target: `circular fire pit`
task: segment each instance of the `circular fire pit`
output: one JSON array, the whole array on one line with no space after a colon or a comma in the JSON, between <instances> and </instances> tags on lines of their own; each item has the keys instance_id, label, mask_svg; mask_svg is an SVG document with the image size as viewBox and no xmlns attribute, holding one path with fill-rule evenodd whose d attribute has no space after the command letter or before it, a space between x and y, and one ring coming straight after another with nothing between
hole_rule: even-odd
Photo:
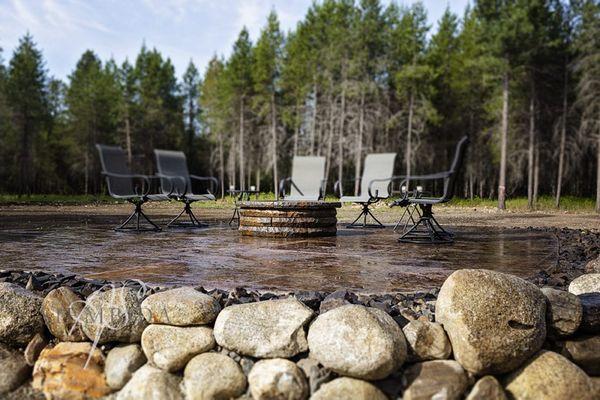
<instances>
[{"instance_id":1,"label":"circular fire pit","mask_svg":"<svg viewBox=\"0 0 600 400\"><path fill-rule=\"evenodd\" d=\"M239 203L240 213L239 231L244 235L274 237L310 237L335 236L337 231L336 208L342 207L340 202L305 201L287 201L248 201Z\"/></svg>"}]
</instances>

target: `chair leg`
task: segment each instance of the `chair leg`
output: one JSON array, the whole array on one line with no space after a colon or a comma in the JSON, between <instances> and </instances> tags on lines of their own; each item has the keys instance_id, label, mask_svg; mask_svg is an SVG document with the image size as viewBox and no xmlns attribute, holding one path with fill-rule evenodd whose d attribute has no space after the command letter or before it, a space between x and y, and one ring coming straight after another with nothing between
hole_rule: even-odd
<instances>
[{"instance_id":1,"label":"chair leg","mask_svg":"<svg viewBox=\"0 0 600 400\"><path fill-rule=\"evenodd\" d=\"M432 205L420 205L421 211L419 219L407 230L405 230L398 240L399 242L421 244L445 244L453 243L453 234L445 230L438 222L433 215L432 209Z\"/></svg>"},{"instance_id":2,"label":"chair leg","mask_svg":"<svg viewBox=\"0 0 600 400\"><path fill-rule=\"evenodd\" d=\"M142 210L142 206L144 202L142 201L133 203L135 207L134 210L123 223L113 230L122 232L129 231L142 232L145 231L159 231L162 229L154 223L150 219ZM140 221L140 217L143 217L152 227L145 227L141 226ZM128 225L135 217L135 226L129 226Z\"/></svg>"},{"instance_id":3,"label":"chair leg","mask_svg":"<svg viewBox=\"0 0 600 400\"><path fill-rule=\"evenodd\" d=\"M373 203L368 203L362 203L363 208L361 212L355 220L350 224L345 227L347 228L386 228L373 214L368 207ZM370 216L375 222L375 224L368 224L366 218ZM356 223L363 217L363 223Z\"/></svg>"},{"instance_id":4,"label":"chair leg","mask_svg":"<svg viewBox=\"0 0 600 400\"><path fill-rule=\"evenodd\" d=\"M172 228L182 227L195 228L201 228L206 227L209 225L201 222L197 219L193 212L191 208L191 202L186 201L183 210L174 218L167 224L167 227ZM190 221L188 222L177 221L186 213Z\"/></svg>"}]
</instances>

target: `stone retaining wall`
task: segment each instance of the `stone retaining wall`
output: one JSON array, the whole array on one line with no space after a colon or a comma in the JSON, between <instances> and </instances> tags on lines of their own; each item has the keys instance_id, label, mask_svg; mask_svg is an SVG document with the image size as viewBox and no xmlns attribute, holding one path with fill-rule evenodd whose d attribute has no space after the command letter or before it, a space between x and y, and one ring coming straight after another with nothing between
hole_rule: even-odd
<instances>
[{"instance_id":1,"label":"stone retaining wall","mask_svg":"<svg viewBox=\"0 0 600 400\"><path fill-rule=\"evenodd\" d=\"M6 398L88 399L103 398L122 400L135 399L395 399L596 399L600 398L600 261L590 262L585 274L570 282L567 290L543 288L511 275L485 270L460 270L453 273L439 290L409 294L359 295L341 291L326 296L313 291L282 295L200 290L189 287L155 291L139 283L119 286L87 281L68 287L59 282L50 291L42 276L30 276L25 288L11 282L0 282L0 394Z\"/></svg>"}]
</instances>

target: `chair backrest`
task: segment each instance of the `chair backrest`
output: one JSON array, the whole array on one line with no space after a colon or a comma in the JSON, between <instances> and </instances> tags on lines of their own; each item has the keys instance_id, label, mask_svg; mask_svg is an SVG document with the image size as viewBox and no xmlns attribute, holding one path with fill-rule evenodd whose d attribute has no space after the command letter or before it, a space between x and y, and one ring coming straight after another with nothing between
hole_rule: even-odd
<instances>
[{"instance_id":1,"label":"chair backrest","mask_svg":"<svg viewBox=\"0 0 600 400\"><path fill-rule=\"evenodd\" d=\"M444 190L443 201L445 202L451 200L454 194L457 179L463 164L464 156L466 152L466 149L469 143L469 137L465 135L459 141L456 145L454 157L449 171L450 175L448 179L445 180L444 185Z\"/></svg>"},{"instance_id":2,"label":"chair backrest","mask_svg":"<svg viewBox=\"0 0 600 400\"><path fill-rule=\"evenodd\" d=\"M292 169L292 181L302 193L301 195L293 184L291 185L290 196L295 198L302 197L308 200L319 200L321 196L321 190L323 182L325 178L325 157L309 156L295 156L293 160Z\"/></svg>"},{"instance_id":3,"label":"chair backrest","mask_svg":"<svg viewBox=\"0 0 600 400\"><path fill-rule=\"evenodd\" d=\"M364 168L361 183L361 197L369 194L369 185L372 180L379 180L383 179L383 181L374 182L371 188L371 193L379 198L386 198L390 195L389 191L390 179L393 175L396 153L381 153L377 154L370 154L366 156L364 163Z\"/></svg>"},{"instance_id":4,"label":"chair backrest","mask_svg":"<svg viewBox=\"0 0 600 400\"><path fill-rule=\"evenodd\" d=\"M96 144L96 147L99 153L100 160L103 173L121 174L126 175L131 175L131 171L127 163L127 157L125 151L121 148L117 146L112 146ZM128 196L135 195L131 178L121 178L113 177L106 175L106 181L108 186L109 194L112 196Z\"/></svg>"},{"instance_id":5,"label":"chair backrest","mask_svg":"<svg viewBox=\"0 0 600 400\"><path fill-rule=\"evenodd\" d=\"M173 194L183 194L186 192L189 194L193 193L185 154L181 151L177 151L154 149L158 173L163 175L180 177L183 179L161 179L161 189L164 194L168 194L172 190Z\"/></svg>"}]
</instances>

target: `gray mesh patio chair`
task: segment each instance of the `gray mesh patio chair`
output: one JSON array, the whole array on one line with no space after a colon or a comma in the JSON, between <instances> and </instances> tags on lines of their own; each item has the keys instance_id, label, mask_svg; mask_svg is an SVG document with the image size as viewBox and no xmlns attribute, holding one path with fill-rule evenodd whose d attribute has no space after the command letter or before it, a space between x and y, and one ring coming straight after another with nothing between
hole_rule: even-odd
<instances>
[{"instance_id":1,"label":"gray mesh patio chair","mask_svg":"<svg viewBox=\"0 0 600 400\"><path fill-rule=\"evenodd\" d=\"M212 194L217 192L218 181L215 177L205 177L189 174L185 153L178 151L162 150L156 149L154 150L158 172L157 175L160 179L163 194L170 198L184 203L184 209L166 225L169 227L205 227L207 224L200 222L191 210L191 203L198 201L215 201L216 197ZM201 181L210 183L210 189L207 189L205 193L194 193L192 185L192 181ZM190 222L177 222L184 213L188 215Z\"/></svg>"},{"instance_id":2,"label":"gray mesh patio chair","mask_svg":"<svg viewBox=\"0 0 600 400\"><path fill-rule=\"evenodd\" d=\"M127 162L127 156L123 149L117 146L111 146L96 144L99 155L102 169L101 173L105 177L109 193L111 197L128 201L135 206L134 210L130 216L119 226L114 230L121 231L126 231L131 230L138 231L160 231L161 229L153 222L149 218L142 210L142 205L148 201L160 201L170 199L164 194L150 194L151 184L151 180L157 178L151 176L136 174L132 174ZM144 227L140 225L140 217L147 221L150 227ZM134 218L135 218L135 226L127 226Z\"/></svg>"},{"instance_id":3,"label":"gray mesh patio chair","mask_svg":"<svg viewBox=\"0 0 600 400\"><path fill-rule=\"evenodd\" d=\"M360 194L357 196L344 196L341 182L337 181L335 185L335 189L339 194L341 203L357 203L362 205L362 211L354 221L346 227L351 228L383 228L384 226L373 214L369 208L371 205L389 197L391 193L391 184L393 175L396 153L382 153L378 154L369 154L365 159L363 173L360 179ZM376 222L373 224L367 224L367 218L369 216ZM362 218L362 223L357 222Z\"/></svg>"},{"instance_id":4,"label":"gray mesh patio chair","mask_svg":"<svg viewBox=\"0 0 600 400\"><path fill-rule=\"evenodd\" d=\"M307 156L295 156L293 160L292 169L292 176L281 180L279 190L280 197L290 201L315 201L322 200L325 195L325 186L326 182L325 175L325 157ZM290 191L287 195L285 189L287 183L290 187Z\"/></svg>"},{"instance_id":5,"label":"gray mesh patio chair","mask_svg":"<svg viewBox=\"0 0 600 400\"><path fill-rule=\"evenodd\" d=\"M453 197L457 178L462 166L466 149L469 143L469 137L464 135L456 145L454 157L449 170L433 174L423 175L398 176L394 177L394 181L401 180L401 187L408 182L421 181L434 181L439 180L443 182L443 190L441 196L434 197L425 193L407 192L403 198L395 202L392 206L397 205L408 207L413 206L418 206L420 210L418 217L411 227L405 230L399 239L400 242L411 243L452 243L454 234L444 229L434 217L432 209L433 205L449 202Z\"/></svg>"}]
</instances>

